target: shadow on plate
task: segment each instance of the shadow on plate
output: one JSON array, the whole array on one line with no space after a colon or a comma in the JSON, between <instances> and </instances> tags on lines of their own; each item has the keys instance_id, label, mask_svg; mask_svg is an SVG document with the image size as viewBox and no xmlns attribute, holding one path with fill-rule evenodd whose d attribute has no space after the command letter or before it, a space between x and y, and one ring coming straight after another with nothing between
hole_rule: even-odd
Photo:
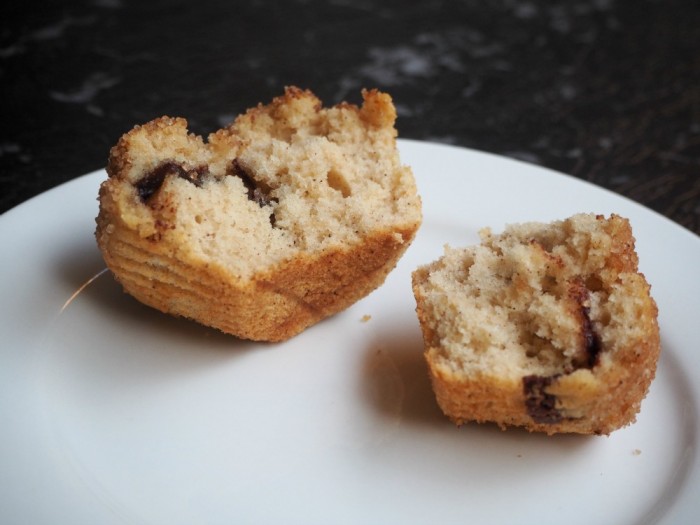
<instances>
[{"instance_id":1,"label":"shadow on plate","mask_svg":"<svg viewBox=\"0 0 700 525\"><path fill-rule=\"evenodd\" d=\"M497 440L515 442L535 442L559 448L563 451L584 445L597 437L566 434L551 436L539 433L531 433L519 427L511 427L504 431L495 424L471 422L458 427L443 414L436 402L423 353L423 341L416 321L415 327L399 326L386 326L379 332L365 351L365 359L361 381L365 400L374 411L387 418L399 417L403 426L431 427L441 434L459 435L467 445L475 440Z\"/></svg>"},{"instance_id":2,"label":"shadow on plate","mask_svg":"<svg viewBox=\"0 0 700 525\"><path fill-rule=\"evenodd\" d=\"M200 353L220 352L224 355L230 355L232 351L248 350L254 348L264 349L270 345L243 340L185 318L168 315L141 303L125 292L106 267L97 246L86 241L71 247L55 263L57 278L66 283L74 292L69 296L61 309L61 316L67 315L71 310L79 310L81 315L86 313L85 305L91 310L90 317L99 323L96 328L104 329L110 333L141 333L144 337L144 343L160 336L166 341L177 342L175 346L180 352L189 350ZM148 350L148 345L143 344L144 350Z\"/></svg>"}]
</instances>

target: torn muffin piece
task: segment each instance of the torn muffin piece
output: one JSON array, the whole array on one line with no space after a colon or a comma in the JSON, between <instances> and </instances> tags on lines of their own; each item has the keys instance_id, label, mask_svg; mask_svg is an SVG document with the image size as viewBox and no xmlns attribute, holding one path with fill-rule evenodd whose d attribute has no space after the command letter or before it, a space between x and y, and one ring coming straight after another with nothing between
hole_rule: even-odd
<instances>
[{"instance_id":1,"label":"torn muffin piece","mask_svg":"<svg viewBox=\"0 0 700 525\"><path fill-rule=\"evenodd\" d=\"M231 125L210 135L207 140L188 132L185 119L162 117L131 130L112 148L107 169L109 177L100 187L96 239L108 267L129 294L142 302L164 312L189 318L243 338L275 342L290 338L320 320L341 311L379 286L411 243L421 222L421 205L411 168L401 164L396 143L396 112L389 94L364 90L362 107L344 103L325 108L312 92L291 87L267 105L260 105L239 116Z\"/></svg>"},{"instance_id":2,"label":"torn muffin piece","mask_svg":"<svg viewBox=\"0 0 700 525\"><path fill-rule=\"evenodd\" d=\"M444 414L459 425L468 421L493 422L503 427L515 426L546 433L608 434L634 421L654 376L660 349L657 309L645 277L639 271L634 239L628 219L580 213L560 222L510 225L499 235L483 229L480 245L466 248L446 248L443 257L413 272L413 289L425 345L425 355L437 401Z\"/></svg>"}]
</instances>

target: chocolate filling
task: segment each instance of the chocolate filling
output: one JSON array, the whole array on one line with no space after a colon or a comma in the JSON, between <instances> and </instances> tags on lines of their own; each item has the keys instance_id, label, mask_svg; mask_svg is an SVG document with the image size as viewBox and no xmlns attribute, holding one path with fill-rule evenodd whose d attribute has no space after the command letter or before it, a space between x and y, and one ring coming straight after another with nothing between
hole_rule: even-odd
<instances>
[{"instance_id":1,"label":"chocolate filling","mask_svg":"<svg viewBox=\"0 0 700 525\"><path fill-rule=\"evenodd\" d=\"M191 169L186 169L179 163L172 161L165 161L153 169L133 184L142 202L146 203L159 191L168 176L176 176L184 179L198 187L202 186L203 178L209 173L208 166L201 166ZM269 196L262 188L258 186L255 180L235 158L232 163L230 175L236 176L240 178L247 190L248 199L257 203L261 208L277 201ZM274 227L275 221L274 213L270 217L270 222Z\"/></svg>"},{"instance_id":2,"label":"chocolate filling","mask_svg":"<svg viewBox=\"0 0 700 525\"><path fill-rule=\"evenodd\" d=\"M578 305L579 309L579 316L581 324L582 340L581 348L573 362L575 369L582 368L593 368L598 362L600 353L602 349L601 341L599 336L596 332L590 317L590 292L581 278L571 283L570 296Z\"/></svg>"},{"instance_id":3,"label":"chocolate filling","mask_svg":"<svg viewBox=\"0 0 700 525\"><path fill-rule=\"evenodd\" d=\"M234 159L232 163L232 175L239 177L242 181L247 190L248 199L257 203L261 208L268 205L275 201L264 191L258 186L255 180L239 162L238 159Z\"/></svg>"},{"instance_id":4,"label":"chocolate filling","mask_svg":"<svg viewBox=\"0 0 700 525\"><path fill-rule=\"evenodd\" d=\"M270 196L270 195L259 186L255 180L250 174L240 163L238 159L234 159L231 165L231 175L239 177L242 181L247 191L247 195L248 199L257 203L262 208L278 201ZM273 212L270 216L270 222L272 226L275 226L276 219Z\"/></svg>"},{"instance_id":5,"label":"chocolate filling","mask_svg":"<svg viewBox=\"0 0 700 525\"><path fill-rule=\"evenodd\" d=\"M587 368L593 368L598 362L602 347L600 337L593 327L593 324L590 318L590 308L583 306L582 308L583 324L584 348L587 358Z\"/></svg>"},{"instance_id":6,"label":"chocolate filling","mask_svg":"<svg viewBox=\"0 0 700 525\"><path fill-rule=\"evenodd\" d=\"M531 375L523 377L523 390L525 397L525 401L527 412L535 422L543 424L552 424L560 422L563 418L561 413L556 407L557 397L544 391L545 389L553 383L561 374L557 374L552 376L543 376Z\"/></svg>"},{"instance_id":7,"label":"chocolate filling","mask_svg":"<svg viewBox=\"0 0 700 525\"><path fill-rule=\"evenodd\" d=\"M535 422L545 424L559 423L563 418L561 413L556 407L557 397L544 391L563 374L556 374L551 376L543 376L531 375L523 377L522 381L527 411ZM563 373L568 374L580 368L592 368L598 364L602 348L601 338L596 331L590 317L589 296L589 290L580 282L574 282L570 291L571 297L579 304L580 308L583 342L579 355L572 362L573 368L567 370Z\"/></svg>"},{"instance_id":8,"label":"chocolate filling","mask_svg":"<svg viewBox=\"0 0 700 525\"><path fill-rule=\"evenodd\" d=\"M207 166L201 166L187 171L182 165L172 161L166 161L152 170L136 182L134 185L142 202L147 202L160 188L168 176L178 176L188 181L196 186L201 187L202 183L202 179L208 172Z\"/></svg>"}]
</instances>

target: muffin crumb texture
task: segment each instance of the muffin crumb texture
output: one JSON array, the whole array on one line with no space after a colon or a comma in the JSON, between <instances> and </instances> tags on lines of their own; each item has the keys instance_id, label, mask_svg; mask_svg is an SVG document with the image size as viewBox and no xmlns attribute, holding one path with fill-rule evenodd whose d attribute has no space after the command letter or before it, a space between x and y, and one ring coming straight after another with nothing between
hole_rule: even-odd
<instances>
[{"instance_id":1,"label":"muffin crumb texture","mask_svg":"<svg viewBox=\"0 0 700 525\"><path fill-rule=\"evenodd\" d=\"M127 292L142 302L169 314L187 317L243 338L267 341L286 340L320 320L348 307L380 285L412 241L421 221L421 206L411 169L401 164L396 144L395 111L390 95L374 90L364 90L362 107L346 103L326 108L312 92L291 87L267 105L258 105L238 117L232 124L204 138L190 133L183 118L162 117L130 130L112 148L107 169L109 177L100 188L96 238L108 266Z\"/></svg>"},{"instance_id":2,"label":"muffin crumb texture","mask_svg":"<svg viewBox=\"0 0 700 525\"><path fill-rule=\"evenodd\" d=\"M654 376L660 348L656 305L650 295L650 286L639 271L634 237L628 220L616 215L579 214L559 222L510 225L499 236L486 229L481 232L481 245L464 248L447 248L442 258L413 272L413 288L425 344L425 355L438 404L449 418L460 425L468 421L495 422L503 428L515 426L550 434L568 432L587 434L607 434L634 421Z\"/></svg>"}]
</instances>

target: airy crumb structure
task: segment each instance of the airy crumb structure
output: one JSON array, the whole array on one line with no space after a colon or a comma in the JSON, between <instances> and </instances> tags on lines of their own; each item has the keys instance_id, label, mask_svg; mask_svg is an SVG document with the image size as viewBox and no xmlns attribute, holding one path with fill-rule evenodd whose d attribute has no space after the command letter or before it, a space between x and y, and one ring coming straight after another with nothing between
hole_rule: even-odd
<instances>
[{"instance_id":1,"label":"airy crumb structure","mask_svg":"<svg viewBox=\"0 0 700 525\"><path fill-rule=\"evenodd\" d=\"M444 413L458 425L468 421L495 422L503 428L513 425L547 433L572 432L586 434L607 434L634 421L653 378L660 350L657 309L644 276L638 272L638 260L629 221L616 215L607 218L590 214L581 214L549 224L531 223L508 226L501 235L493 235L488 229L481 232L482 242L477 246L459 249L447 248L442 258L413 272L413 288L425 344L425 354L437 400Z\"/></svg>"},{"instance_id":2,"label":"airy crumb structure","mask_svg":"<svg viewBox=\"0 0 700 525\"><path fill-rule=\"evenodd\" d=\"M135 128L123 136L111 151L107 170L109 177L100 188L96 238L108 266L130 295L162 311L190 318L243 338L270 341L286 340L314 323L345 308L378 287L412 241L421 221L421 206L411 169L401 164L396 146L395 109L388 94L364 90L362 107L344 103L326 109L312 92L291 87L269 105L252 108L228 126L204 138L188 133L185 119L164 117Z\"/></svg>"}]
</instances>

